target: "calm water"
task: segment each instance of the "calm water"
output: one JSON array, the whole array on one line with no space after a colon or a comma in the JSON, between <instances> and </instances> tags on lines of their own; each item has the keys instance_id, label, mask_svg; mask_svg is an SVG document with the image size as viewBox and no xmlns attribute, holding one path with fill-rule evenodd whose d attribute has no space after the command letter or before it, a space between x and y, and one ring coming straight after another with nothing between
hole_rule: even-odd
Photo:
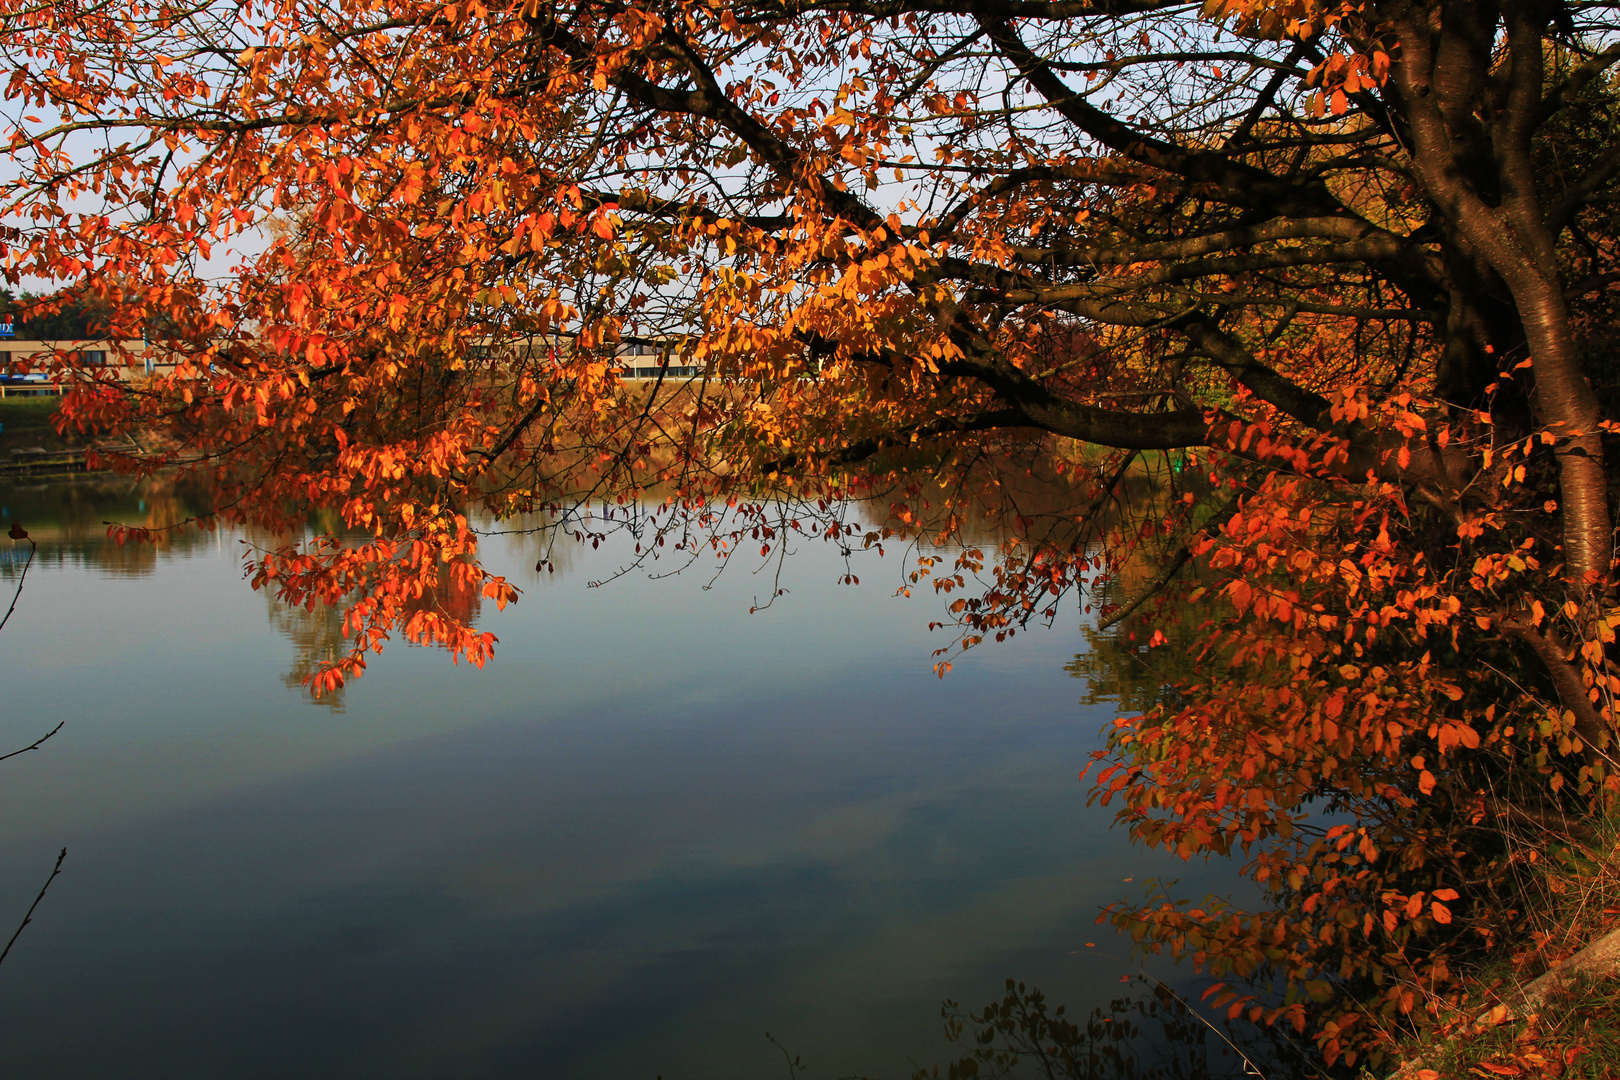
<instances>
[{"instance_id":1,"label":"calm water","mask_svg":"<svg viewBox=\"0 0 1620 1080\"><path fill-rule=\"evenodd\" d=\"M214 535L158 551L113 549L102 540L102 519L142 520L159 497L149 490L82 485L0 490L0 527L20 519L42 542L16 614L0 636L0 750L24 745L63 718L68 726L41 751L0 764L0 930L9 935L63 845L70 854L45 903L0 973L0 1071L15 1077L526 1077L702 1080L784 1075L785 1063L765 1031L805 1058L810 1077L897 1077L952 1056L937 1019L941 998L983 1005L1014 975L1083 1011L1121 992L1126 950L1094 915L1157 874L1181 876L1184 894L1220 886L1212 870L1132 850L1075 780L1113 711L1076 705L1083 688L1063 672L1082 638L1073 624L974 652L941 682L929 670L939 600L891 598L899 562L866 563L859 588L833 584L843 567L823 544L809 542L787 568L788 597L750 616L770 584L735 568L707 591L707 574L657 581L635 574L593 589L624 555L615 545L563 552L556 575L535 576L533 539L491 538L488 561L526 589L519 605L479 619L501 639L494 665L479 673L397 643L334 706L312 703L295 684L300 655L331 636L331 621L279 609L241 580L239 539ZM0 564L7 601L16 563Z\"/></svg>"}]
</instances>

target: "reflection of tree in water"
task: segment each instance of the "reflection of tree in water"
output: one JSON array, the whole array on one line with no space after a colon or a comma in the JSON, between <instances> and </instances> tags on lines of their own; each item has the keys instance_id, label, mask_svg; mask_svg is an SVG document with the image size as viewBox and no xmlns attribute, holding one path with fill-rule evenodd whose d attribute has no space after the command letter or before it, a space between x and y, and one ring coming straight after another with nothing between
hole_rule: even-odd
<instances>
[{"instance_id":1,"label":"reflection of tree in water","mask_svg":"<svg viewBox=\"0 0 1620 1080\"><path fill-rule=\"evenodd\" d=\"M792 497L766 498L760 516L745 516L723 502L709 506L715 517L705 524L670 511L681 499L677 490L653 485L640 499L617 503L583 501L557 516L535 513L479 521L482 537L504 537L539 582L563 572L605 538L618 536L620 560L654 577L685 572L710 575L720 567L717 559L692 557L694 549L712 555L711 536L732 541L727 550L757 550L758 545L739 544L733 529L759 540L755 525L797 521L803 529L776 528L777 538L792 550L833 539L869 565L880 556L864 539L887 528L906 536L902 548L915 541L918 553L957 552L965 545L994 549L1015 532L1023 538L1022 549L1083 545L1083 532L1129 525L1121 516L1128 508L1136 518L1160 506L1164 466L1138 463L1121 481L1118 497L1096 504L1088 487L1073 485L1074 470L1054 471L1057 457L1043 452L1030 459L979 458L969 467L974 487L995 495L993 501L969 500L965 506L911 507L904 522L892 515L906 480L896 480L894 489L831 502L801 501ZM914 565L905 558L889 563L902 580ZM750 568L775 561L777 554L757 560L742 559ZM824 531L835 520L841 527L837 534Z\"/></svg>"},{"instance_id":2,"label":"reflection of tree in water","mask_svg":"<svg viewBox=\"0 0 1620 1080\"><path fill-rule=\"evenodd\" d=\"M1064 667L1071 676L1087 681L1087 688L1082 700L1087 705L1115 705L1122 715L1143 713L1160 704L1172 704L1177 696L1173 685L1194 680L1199 666L1198 655L1208 633L1202 627L1208 615L1196 605L1183 605L1174 619L1149 621L1138 615L1105 630L1098 630L1093 623L1081 624L1087 647ZM1117 604L1118 600L1109 594L1119 587L1110 583L1099 599ZM1148 647L1155 629L1165 636L1157 646Z\"/></svg>"},{"instance_id":3,"label":"reflection of tree in water","mask_svg":"<svg viewBox=\"0 0 1620 1080\"><path fill-rule=\"evenodd\" d=\"M1050 1009L1041 991L1009 979L1004 999L967 1013L949 1001L942 1010L948 1038L967 1052L946 1066L919 1070L913 1080L1176 1080L1223 1080L1247 1076L1302 1078L1329 1076L1284 1032L1206 1021L1164 984L1136 978L1139 993L1114 1000L1078 1024L1068 1019L1062 1006Z\"/></svg>"},{"instance_id":4,"label":"reflection of tree in water","mask_svg":"<svg viewBox=\"0 0 1620 1080\"><path fill-rule=\"evenodd\" d=\"M540 514L527 514L480 522L481 543L488 545L493 538L501 538L516 561L516 566L509 576L516 580L540 583L567 578L591 549L588 544L576 541L572 534L575 529L597 530L609 522L609 508L587 506L563 526L555 518ZM615 507L612 511L622 519L628 511Z\"/></svg>"},{"instance_id":5,"label":"reflection of tree in water","mask_svg":"<svg viewBox=\"0 0 1620 1080\"><path fill-rule=\"evenodd\" d=\"M307 694L306 680L312 675L333 663L352 646L344 631L345 605L316 605L312 608L291 605L277 598L274 588L264 589L271 626L291 641L293 654L292 664L283 676L283 682L290 689ZM424 590L421 596L409 600L403 605L406 613L435 613L473 624L481 613L481 595L478 589L462 585L441 566L437 585ZM312 699L336 712L343 712L347 683Z\"/></svg>"},{"instance_id":6,"label":"reflection of tree in water","mask_svg":"<svg viewBox=\"0 0 1620 1080\"><path fill-rule=\"evenodd\" d=\"M305 693L305 682L309 676L337 659L349 646L343 631L343 607L318 605L311 609L287 604L276 597L273 590L264 590L270 623L275 630L290 639L293 656L292 663L283 676L283 682L290 689ZM343 713L346 686L340 686L315 700L335 713Z\"/></svg>"},{"instance_id":7,"label":"reflection of tree in water","mask_svg":"<svg viewBox=\"0 0 1620 1080\"><path fill-rule=\"evenodd\" d=\"M36 567L87 566L116 577L139 577L151 573L163 556L219 545L218 535L183 524L196 520L208 503L205 495L196 483L178 483L166 476L135 480L98 474L73 479L0 484L0 535L13 521L27 529L40 546ZM107 536L108 521L155 530L168 530L156 544L117 544ZM15 570L8 558L0 556L0 578Z\"/></svg>"}]
</instances>

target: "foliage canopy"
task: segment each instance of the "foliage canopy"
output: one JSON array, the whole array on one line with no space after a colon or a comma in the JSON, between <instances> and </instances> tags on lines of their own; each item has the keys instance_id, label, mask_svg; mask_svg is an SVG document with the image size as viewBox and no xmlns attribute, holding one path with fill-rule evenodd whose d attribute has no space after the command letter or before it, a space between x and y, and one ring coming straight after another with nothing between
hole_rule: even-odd
<instances>
[{"instance_id":1,"label":"foliage canopy","mask_svg":"<svg viewBox=\"0 0 1620 1080\"><path fill-rule=\"evenodd\" d=\"M482 664L494 638L469 626L467 597L515 600L511 584L482 570L468 513L535 514L587 538L571 509L593 499L621 506L649 554L777 553L796 530L855 547L917 537L950 543L987 515L1010 536L995 552L917 553L908 583L945 591L964 646L1046 618L1098 571L1134 586L1128 613L1154 645L1176 634L1202 651L1199 674L1141 717L1121 721L1097 779L1140 838L1188 855L1240 850L1276 905L1260 913L1154 905L1115 913L1149 944L1191 953L1216 973L1279 975L1288 995L1254 1014L1314 1027L1329 1056L1358 1053L1447 986L1456 965L1524 932L1526 859L1582 838L1615 791L1614 544L1606 437L1616 428L1615 317L1616 5L1594 0L1210 1L1201 8L1156 0L569 0L547 5L455 0L279 0L239 5L4 1L12 176L1 189L7 279L64 286L112 312L112 337L150 336L181 362L133 389L60 357L68 422L101 430L162 429L166 448L116 460L134 471L179 466L211 477L218 516L293 538L254 555L254 581L297 603L346 604L350 652L311 678L317 691L341 685L394 633ZM841 508L858 497L886 507L872 532L849 534ZM1169 468L1153 501L1123 498L1143 460ZM628 350L640 350L660 378L620 379ZM1208 620L1194 632L1168 623L1187 609Z\"/></svg>"}]
</instances>

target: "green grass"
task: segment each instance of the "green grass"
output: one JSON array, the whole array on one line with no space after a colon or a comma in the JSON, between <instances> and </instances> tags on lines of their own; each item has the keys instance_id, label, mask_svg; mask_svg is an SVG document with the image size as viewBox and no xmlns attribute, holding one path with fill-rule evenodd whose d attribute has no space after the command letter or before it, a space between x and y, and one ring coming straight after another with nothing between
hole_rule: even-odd
<instances>
[{"instance_id":1,"label":"green grass","mask_svg":"<svg viewBox=\"0 0 1620 1080\"><path fill-rule=\"evenodd\" d=\"M36 446L52 449L63 447L65 443L52 426L50 420L60 406L60 398L54 395L29 397L7 397L0 400L0 425L4 426L0 434L0 451Z\"/></svg>"}]
</instances>

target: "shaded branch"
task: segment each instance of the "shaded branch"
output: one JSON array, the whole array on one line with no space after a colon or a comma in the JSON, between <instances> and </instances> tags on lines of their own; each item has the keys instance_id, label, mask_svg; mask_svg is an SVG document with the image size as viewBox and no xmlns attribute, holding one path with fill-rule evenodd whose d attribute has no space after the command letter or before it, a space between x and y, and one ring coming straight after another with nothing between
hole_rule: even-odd
<instances>
[{"instance_id":1,"label":"shaded branch","mask_svg":"<svg viewBox=\"0 0 1620 1080\"><path fill-rule=\"evenodd\" d=\"M1208 196L1228 203L1266 209L1273 213L1303 216L1352 214L1320 181L1302 184L1280 179L1271 173L1212 151L1188 150L1129 127L1115 117L1094 106L1060 79L1048 64L1025 44L1009 21L981 15L978 20L1000 51L1019 73L1061 115L1098 142L1127 157L1210 187Z\"/></svg>"},{"instance_id":2,"label":"shaded branch","mask_svg":"<svg viewBox=\"0 0 1620 1080\"><path fill-rule=\"evenodd\" d=\"M0 951L0 963L3 963L23 930L30 924L33 915L39 904L43 899L49 887L59 873L68 850L64 847L60 852L52 870L24 917L22 921L7 943L3 951Z\"/></svg>"},{"instance_id":3,"label":"shaded branch","mask_svg":"<svg viewBox=\"0 0 1620 1080\"><path fill-rule=\"evenodd\" d=\"M1520 615L1498 617L1496 624L1502 633L1529 646L1542 662L1555 688L1560 704L1574 716L1576 729L1584 744L1588 761L1595 762L1606 757L1602 752L1611 740L1609 727L1588 698L1580 673L1567 657L1569 651L1555 629L1550 626L1541 631Z\"/></svg>"},{"instance_id":4,"label":"shaded branch","mask_svg":"<svg viewBox=\"0 0 1620 1080\"><path fill-rule=\"evenodd\" d=\"M31 744L18 750L0 756L0 761L8 759L39 748L45 742L61 730L65 725L65 720L60 722L51 730Z\"/></svg>"},{"instance_id":5,"label":"shaded branch","mask_svg":"<svg viewBox=\"0 0 1620 1080\"><path fill-rule=\"evenodd\" d=\"M0 619L0 630L6 624L14 611L28 571L37 553L37 545L19 525L13 523L11 530L11 539L28 539L30 546L29 556L20 575L9 607L4 617Z\"/></svg>"},{"instance_id":6,"label":"shaded branch","mask_svg":"<svg viewBox=\"0 0 1620 1080\"><path fill-rule=\"evenodd\" d=\"M1106 630L1127 618L1151 598L1163 589L1192 558L1192 543L1196 537L1222 527L1238 510L1238 500L1233 498L1185 540L1180 545L1174 557L1159 570L1139 594L1116 611L1105 617L1100 618L1097 625L1098 630Z\"/></svg>"}]
</instances>

